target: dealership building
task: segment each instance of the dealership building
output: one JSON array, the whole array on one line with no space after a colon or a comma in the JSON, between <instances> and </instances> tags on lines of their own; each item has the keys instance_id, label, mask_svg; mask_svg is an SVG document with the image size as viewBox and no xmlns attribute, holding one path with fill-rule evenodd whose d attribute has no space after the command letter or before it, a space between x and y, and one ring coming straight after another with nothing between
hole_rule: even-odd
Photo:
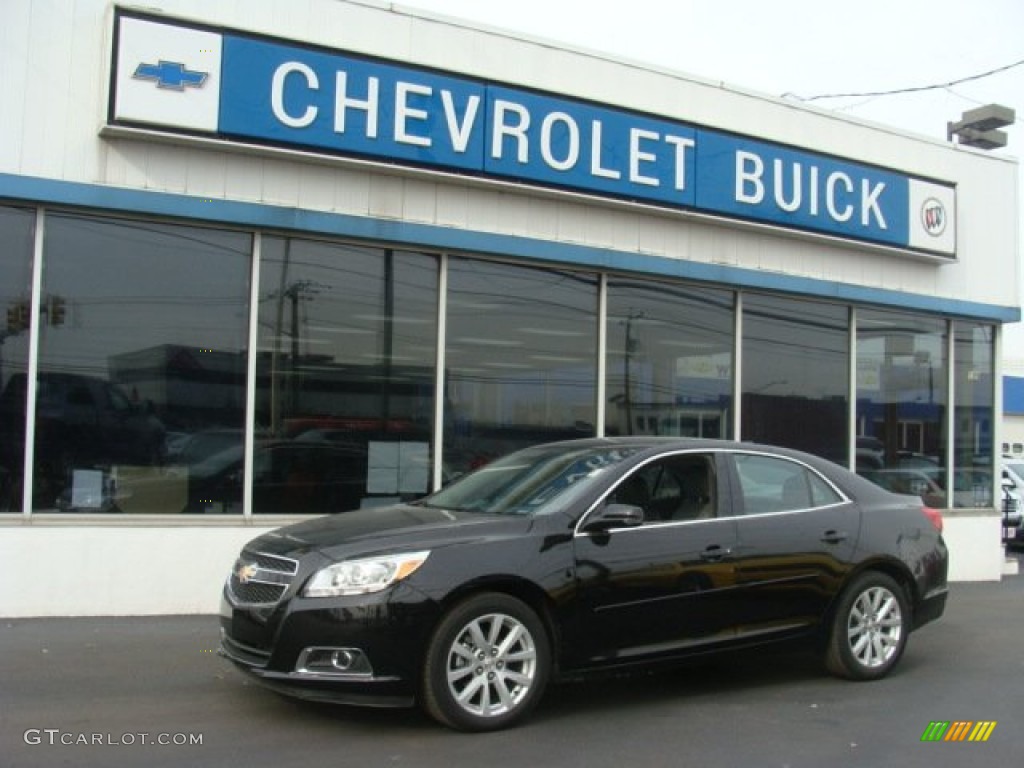
<instances>
[{"instance_id":1,"label":"dealership building","mask_svg":"<svg viewBox=\"0 0 1024 768\"><path fill-rule=\"evenodd\" d=\"M300 517L415 498L515 447L578 436L648 434L738 439L782 445L818 454L943 509L955 580L999 579L1004 567L998 474L1002 403L1001 327L1020 319L1017 162L711 81L372 0L222 3L165 0L145 9L92 0L61 4L6 0L0 9L0 57L5 103L0 129L0 388L0 616L216 612L222 581L245 540Z\"/></svg>"}]
</instances>

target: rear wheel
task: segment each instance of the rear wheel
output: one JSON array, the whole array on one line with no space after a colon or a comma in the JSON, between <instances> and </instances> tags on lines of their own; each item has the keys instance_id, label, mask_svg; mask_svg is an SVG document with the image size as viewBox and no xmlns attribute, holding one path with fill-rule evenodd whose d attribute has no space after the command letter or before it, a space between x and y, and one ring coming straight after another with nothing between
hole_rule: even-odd
<instances>
[{"instance_id":1,"label":"rear wheel","mask_svg":"<svg viewBox=\"0 0 1024 768\"><path fill-rule=\"evenodd\" d=\"M536 705L547 683L550 667L550 650L544 626L534 611L522 601L505 594L487 593L471 597L455 606L443 619L431 639L423 674L423 705L428 714L450 727L471 731L494 730L508 726L520 720Z\"/></svg>"},{"instance_id":2,"label":"rear wheel","mask_svg":"<svg viewBox=\"0 0 1024 768\"><path fill-rule=\"evenodd\" d=\"M897 582L886 574L875 572L867 572L857 577L841 595L831 627L825 661L829 671L838 676L853 680L869 680L883 678L897 663L905 648L910 627L910 609L904 591Z\"/></svg>"}]
</instances>

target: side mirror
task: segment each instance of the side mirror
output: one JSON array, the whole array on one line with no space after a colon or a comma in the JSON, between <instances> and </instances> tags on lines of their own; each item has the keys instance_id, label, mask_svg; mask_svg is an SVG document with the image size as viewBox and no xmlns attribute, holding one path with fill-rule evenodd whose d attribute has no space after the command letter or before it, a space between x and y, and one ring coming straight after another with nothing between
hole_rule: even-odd
<instances>
[{"instance_id":1,"label":"side mirror","mask_svg":"<svg viewBox=\"0 0 1024 768\"><path fill-rule=\"evenodd\" d=\"M642 525L644 521L644 513L641 507L625 504L613 503L606 506L591 518L585 526L584 530L588 532L605 532L614 528L630 528Z\"/></svg>"}]
</instances>

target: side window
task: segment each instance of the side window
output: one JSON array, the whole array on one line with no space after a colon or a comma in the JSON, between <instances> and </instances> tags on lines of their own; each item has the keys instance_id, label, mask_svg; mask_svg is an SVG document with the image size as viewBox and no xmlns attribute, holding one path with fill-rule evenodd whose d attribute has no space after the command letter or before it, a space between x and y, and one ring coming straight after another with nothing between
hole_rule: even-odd
<instances>
[{"instance_id":1,"label":"side window","mask_svg":"<svg viewBox=\"0 0 1024 768\"><path fill-rule=\"evenodd\" d=\"M811 489L811 496L812 502L815 507L825 506L841 502L842 500L831 486L826 483L820 476L812 473L807 473L810 479Z\"/></svg>"},{"instance_id":2,"label":"side window","mask_svg":"<svg viewBox=\"0 0 1024 768\"><path fill-rule=\"evenodd\" d=\"M773 457L739 454L734 457L742 497L744 514L754 514L800 510L829 505L841 501L840 497L820 476L798 463Z\"/></svg>"},{"instance_id":3,"label":"side window","mask_svg":"<svg viewBox=\"0 0 1024 768\"><path fill-rule=\"evenodd\" d=\"M613 492L609 499L610 503L630 504L644 509L645 523L649 524L713 518L717 516L717 489L713 456L696 454L682 454L664 458L641 467L625 479Z\"/></svg>"}]
</instances>

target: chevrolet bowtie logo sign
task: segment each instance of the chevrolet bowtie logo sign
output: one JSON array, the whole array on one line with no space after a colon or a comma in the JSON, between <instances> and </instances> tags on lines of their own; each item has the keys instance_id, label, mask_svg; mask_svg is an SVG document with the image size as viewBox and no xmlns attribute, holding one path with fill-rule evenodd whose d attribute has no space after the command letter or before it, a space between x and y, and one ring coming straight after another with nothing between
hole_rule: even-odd
<instances>
[{"instance_id":1,"label":"chevrolet bowtie logo sign","mask_svg":"<svg viewBox=\"0 0 1024 768\"><path fill-rule=\"evenodd\" d=\"M259 566L255 563L240 564L235 574L241 584L247 584L256 577L259 571Z\"/></svg>"},{"instance_id":2,"label":"chevrolet bowtie logo sign","mask_svg":"<svg viewBox=\"0 0 1024 768\"><path fill-rule=\"evenodd\" d=\"M133 74L134 79L154 80L159 88L182 91L187 87L196 88L201 88L208 77L208 73L187 69L183 63L160 60L158 64L140 63Z\"/></svg>"}]
</instances>

